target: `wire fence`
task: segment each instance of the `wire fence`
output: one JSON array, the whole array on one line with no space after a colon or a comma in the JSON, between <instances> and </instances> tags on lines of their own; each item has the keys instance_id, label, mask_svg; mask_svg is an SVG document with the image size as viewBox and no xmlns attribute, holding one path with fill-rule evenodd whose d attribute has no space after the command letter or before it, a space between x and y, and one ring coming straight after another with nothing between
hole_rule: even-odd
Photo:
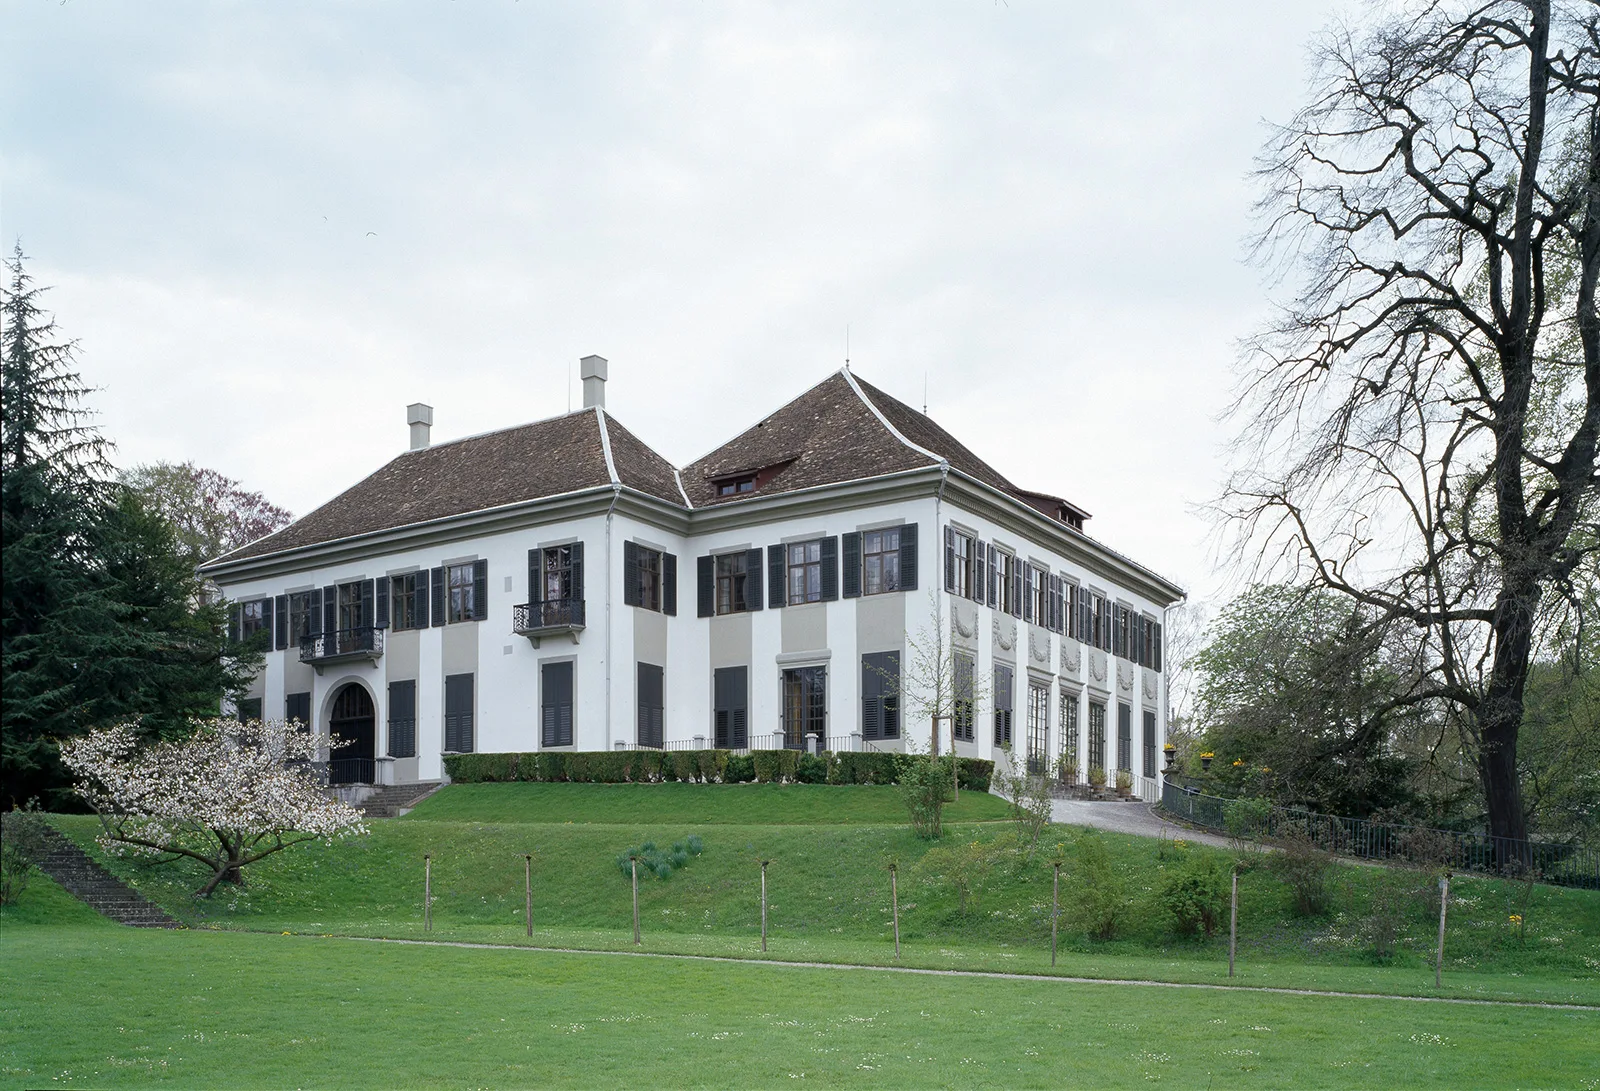
<instances>
[{"instance_id":1,"label":"wire fence","mask_svg":"<svg viewBox=\"0 0 1600 1091\"><path fill-rule=\"evenodd\" d=\"M1450 869L1522 878L1531 877L1540 882L1584 889L1600 889L1600 853L1581 846L1548 843L1320 814L1302 809L1262 805L1256 801L1223 798L1202 793L1196 785L1169 775L1162 790L1161 808L1190 823L1243 838L1268 840L1288 836L1307 837L1320 847L1343 856L1444 865Z\"/></svg>"}]
</instances>

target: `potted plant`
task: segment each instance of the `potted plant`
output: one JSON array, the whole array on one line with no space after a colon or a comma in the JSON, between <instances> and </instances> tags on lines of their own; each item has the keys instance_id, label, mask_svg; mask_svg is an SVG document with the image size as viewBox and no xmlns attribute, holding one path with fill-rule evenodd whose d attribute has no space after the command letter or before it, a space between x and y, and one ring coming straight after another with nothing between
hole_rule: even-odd
<instances>
[{"instance_id":1,"label":"potted plant","mask_svg":"<svg viewBox=\"0 0 1600 1091\"><path fill-rule=\"evenodd\" d=\"M1165 763L1165 767L1164 771L1171 771L1176 757L1176 748L1174 744L1169 742L1163 748Z\"/></svg>"},{"instance_id":2,"label":"potted plant","mask_svg":"<svg viewBox=\"0 0 1600 1091\"><path fill-rule=\"evenodd\" d=\"M1131 793L1133 782L1132 773L1126 770L1118 770L1115 779L1115 786L1119 794L1127 795Z\"/></svg>"},{"instance_id":3,"label":"potted plant","mask_svg":"<svg viewBox=\"0 0 1600 1091\"><path fill-rule=\"evenodd\" d=\"M1208 772L1215 753L1207 751L1200 754L1200 758L1203 772Z\"/></svg>"},{"instance_id":4,"label":"potted plant","mask_svg":"<svg viewBox=\"0 0 1600 1091\"><path fill-rule=\"evenodd\" d=\"M1090 785L1097 789L1103 788L1106 783L1106 772L1102 767L1096 766L1090 768L1088 775Z\"/></svg>"},{"instance_id":5,"label":"potted plant","mask_svg":"<svg viewBox=\"0 0 1600 1091\"><path fill-rule=\"evenodd\" d=\"M1071 786L1077 784L1078 772L1076 760L1064 753L1058 760L1057 767L1059 781L1064 785Z\"/></svg>"}]
</instances>

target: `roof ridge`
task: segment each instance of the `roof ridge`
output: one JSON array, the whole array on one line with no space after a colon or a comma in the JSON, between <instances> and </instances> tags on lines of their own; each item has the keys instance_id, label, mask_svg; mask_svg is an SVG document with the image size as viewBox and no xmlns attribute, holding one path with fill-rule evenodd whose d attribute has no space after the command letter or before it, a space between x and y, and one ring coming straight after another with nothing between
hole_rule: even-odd
<instances>
[{"instance_id":1,"label":"roof ridge","mask_svg":"<svg viewBox=\"0 0 1600 1091\"><path fill-rule=\"evenodd\" d=\"M683 485L681 471L678 467L673 466L673 476L679 492L683 499L685 504L691 511L695 508Z\"/></svg>"},{"instance_id":2,"label":"roof ridge","mask_svg":"<svg viewBox=\"0 0 1600 1091\"><path fill-rule=\"evenodd\" d=\"M742 436L801 400L828 381L831 375L806 388L781 405L757 419L756 423L729 439L721 442L685 463L685 467L692 466L704 460Z\"/></svg>"},{"instance_id":3,"label":"roof ridge","mask_svg":"<svg viewBox=\"0 0 1600 1091\"><path fill-rule=\"evenodd\" d=\"M908 448L931 459L940 465L949 466L947 458L913 442L895 427L859 386L849 369L846 365L839 372L845 379L852 390L868 408L891 435Z\"/></svg>"},{"instance_id":4,"label":"roof ridge","mask_svg":"<svg viewBox=\"0 0 1600 1091\"><path fill-rule=\"evenodd\" d=\"M606 421L606 413L602 407L596 406L594 410L598 426L606 468L610 482L613 488L621 484L615 467Z\"/></svg>"}]
</instances>

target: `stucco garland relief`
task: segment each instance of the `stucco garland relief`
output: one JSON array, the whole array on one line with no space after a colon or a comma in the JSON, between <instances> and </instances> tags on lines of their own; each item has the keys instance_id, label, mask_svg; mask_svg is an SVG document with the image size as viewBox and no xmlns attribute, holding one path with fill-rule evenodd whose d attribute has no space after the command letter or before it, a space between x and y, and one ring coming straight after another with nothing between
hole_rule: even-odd
<instances>
[{"instance_id":1,"label":"stucco garland relief","mask_svg":"<svg viewBox=\"0 0 1600 1091\"><path fill-rule=\"evenodd\" d=\"M1117 665L1117 682L1119 690L1126 692L1132 692L1134 679L1132 666L1120 661Z\"/></svg>"},{"instance_id":2,"label":"stucco garland relief","mask_svg":"<svg viewBox=\"0 0 1600 1091\"><path fill-rule=\"evenodd\" d=\"M952 628L955 634L964 639L971 640L975 635L977 625L975 616L970 620L963 618L963 612L959 604L954 604L951 613Z\"/></svg>"},{"instance_id":3,"label":"stucco garland relief","mask_svg":"<svg viewBox=\"0 0 1600 1091\"><path fill-rule=\"evenodd\" d=\"M1095 650L1091 652L1089 671L1092 680L1103 685L1107 679L1107 661L1104 651Z\"/></svg>"},{"instance_id":4,"label":"stucco garland relief","mask_svg":"<svg viewBox=\"0 0 1600 1091\"><path fill-rule=\"evenodd\" d=\"M1045 665L1049 663L1049 641L1046 637L1041 645L1036 633L1030 628L1029 633L1029 648L1030 658L1038 664Z\"/></svg>"},{"instance_id":5,"label":"stucco garland relief","mask_svg":"<svg viewBox=\"0 0 1600 1091\"><path fill-rule=\"evenodd\" d=\"M1080 646L1076 640L1065 638L1061 641L1060 656L1060 667L1062 673L1076 675L1081 665L1081 653Z\"/></svg>"},{"instance_id":6,"label":"stucco garland relief","mask_svg":"<svg viewBox=\"0 0 1600 1091\"><path fill-rule=\"evenodd\" d=\"M996 643L1001 650L1010 651L1016 647L1016 633L1015 624L1009 618L1005 619L1010 624L1003 624L1000 616L996 615L993 619L993 633Z\"/></svg>"},{"instance_id":7,"label":"stucco garland relief","mask_svg":"<svg viewBox=\"0 0 1600 1091\"><path fill-rule=\"evenodd\" d=\"M1144 699L1155 700L1158 692L1158 682L1156 672L1146 669L1142 673L1142 688Z\"/></svg>"}]
</instances>

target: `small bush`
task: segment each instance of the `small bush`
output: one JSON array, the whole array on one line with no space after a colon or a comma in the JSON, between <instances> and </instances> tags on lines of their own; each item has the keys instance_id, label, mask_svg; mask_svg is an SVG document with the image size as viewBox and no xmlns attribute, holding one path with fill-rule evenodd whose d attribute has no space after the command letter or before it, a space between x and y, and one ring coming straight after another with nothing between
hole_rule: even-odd
<instances>
[{"instance_id":1,"label":"small bush","mask_svg":"<svg viewBox=\"0 0 1600 1091\"><path fill-rule=\"evenodd\" d=\"M45 819L33 810L17 810L4 815L0 830L0 905L14 904L26 888L34 867L49 853Z\"/></svg>"},{"instance_id":2,"label":"small bush","mask_svg":"<svg viewBox=\"0 0 1600 1091\"><path fill-rule=\"evenodd\" d=\"M1207 938L1213 935L1218 926L1227 901L1228 881L1225 871L1215 857L1197 856L1167 876L1161 895L1161 904L1172 915L1175 931L1182 935L1193 935L1202 931Z\"/></svg>"},{"instance_id":3,"label":"small bush","mask_svg":"<svg viewBox=\"0 0 1600 1091\"><path fill-rule=\"evenodd\" d=\"M506 782L516 780L517 754L507 753L471 753L445 756L446 771L452 781L467 782Z\"/></svg>"},{"instance_id":4,"label":"small bush","mask_svg":"<svg viewBox=\"0 0 1600 1091\"><path fill-rule=\"evenodd\" d=\"M1223 812L1224 825L1231 844L1237 850L1258 839L1265 832L1272 808L1271 801L1261 798L1240 798L1230 800L1224 805Z\"/></svg>"},{"instance_id":5,"label":"small bush","mask_svg":"<svg viewBox=\"0 0 1600 1091\"><path fill-rule=\"evenodd\" d=\"M751 752L755 774L755 779L763 783L790 783L795 780L800 751L787 749L778 750L757 750Z\"/></svg>"},{"instance_id":6,"label":"small bush","mask_svg":"<svg viewBox=\"0 0 1600 1091\"><path fill-rule=\"evenodd\" d=\"M681 782L694 782L699 776L699 764L697 752L689 751L676 751L669 754L670 762L671 778Z\"/></svg>"},{"instance_id":7,"label":"small bush","mask_svg":"<svg viewBox=\"0 0 1600 1091\"><path fill-rule=\"evenodd\" d=\"M912 759L902 770L898 784L900 793L907 806L913 831L923 839L937 839L941 834L943 805L951 800L953 792L953 772L948 759L918 756Z\"/></svg>"},{"instance_id":8,"label":"small bush","mask_svg":"<svg viewBox=\"0 0 1600 1091\"><path fill-rule=\"evenodd\" d=\"M1403 935L1418 892L1415 874L1381 867L1373 877L1366 914L1360 924L1358 933L1368 952L1378 961L1385 962L1392 958Z\"/></svg>"},{"instance_id":9,"label":"small bush","mask_svg":"<svg viewBox=\"0 0 1600 1091\"><path fill-rule=\"evenodd\" d=\"M1069 920L1093 938L1104 940L1114 939L1120 922L1130 908L1122 874L1113 866L1109 853L1100 837L1092 831L1085 831L1077 839L1071 861L1071 881L1068 887L1067 912Z\"/></svg>"},{"instance_id":10,"label":"small bush","mask_svg":"<svg viewBox=\"0 0 1600 1091\"><path fill-rule=\"evenodd\" d=\"M1321 848L1302 830L1290 829L1280 835L1277 841L1278 852L1271 855L1269 865L1272 871L1292 892L1294 911L1301 916L1314 917L1326 914L1331 904L1328 880L1333 861L1332 855Z\"/></svg>"},{"instance_id":11,"label":"small bush","mask_svg":"<svg viewBox=\"0 0 1600 1091\"><path fill-rule=\"evenodd\" d=\"M917 869L934 881L947 883L956 890L959 900L958 913L963 916L977 910L984 881L998 858L1011 850L998 841L983 842L974 840L969 842L957 842L941 845L929 850L917 863Z\"/></svg>"},{"instance_id":12,"label":"small bush","mask_svg":"<svg viewBox=\"0 0 1600 1091\"><path fill-rule=\"evenodd\" d=\"M727 760L721 778L724 783L746 783L756 779L756 769L753 755L747 754L741 755L732 753Z\"/></svg>"},{"instance_id":13,"label":"small bush","mask_svg":"<svg viewBox=\"0 0 1600 1091\"><path fill-rule=\"evenodd\" d=\"M717 749L696 751L699 779L703 783L714 783L725 779L725 770L732 755L728 750Z\"/></svg>"},{"instance_id":14,"label":"small bush","mask_svg":"<svg viewBox=\"0 0 1600 1091\"><path fill-rule=\"evenodd\" d=\"M897 783L902 763L908 760L907 756L880 752L839 752L834 755L835 774L830 783L847 784L866 784L887 785Z\"/></svg>"},{"instance_id":15,"label":"small bush","mask_svg":"<svg viewBox=\"0 0 1600 1091\"><path fill-rule=\"evenodd\" d=\"M829 773L829 755L818 756L807 753L801 753L798 759L795 772L795 781L804 784L822 784L827 782Z\"/></svg>"},{"instance_id":16,"label":"small bush","mask_svg":"<svg viewBox=\"0 0 1600 1091\"><path fill-rule=\"evenodd\" d=\"M703 850L703 844L698 836L692 835L673 844L669 850L663 850L651 840L616 855L616 863L622 875L631 880L633 858L638 857L640 878L652 875L664 880L670 877L674 870L686 866L693 857L700 855Z\"/></svg>"},{"instance_id":17,"label":"small bush","mask_svg":"<svg viewBox=\"0 0 1600 1091\"><path fill-rule=\"evenodd\" d=\"M959 789L985 792L989 791L992 780L994 765L993 760L968 758L959 758L957 777Z\"/></svg>"}]
</instances>

